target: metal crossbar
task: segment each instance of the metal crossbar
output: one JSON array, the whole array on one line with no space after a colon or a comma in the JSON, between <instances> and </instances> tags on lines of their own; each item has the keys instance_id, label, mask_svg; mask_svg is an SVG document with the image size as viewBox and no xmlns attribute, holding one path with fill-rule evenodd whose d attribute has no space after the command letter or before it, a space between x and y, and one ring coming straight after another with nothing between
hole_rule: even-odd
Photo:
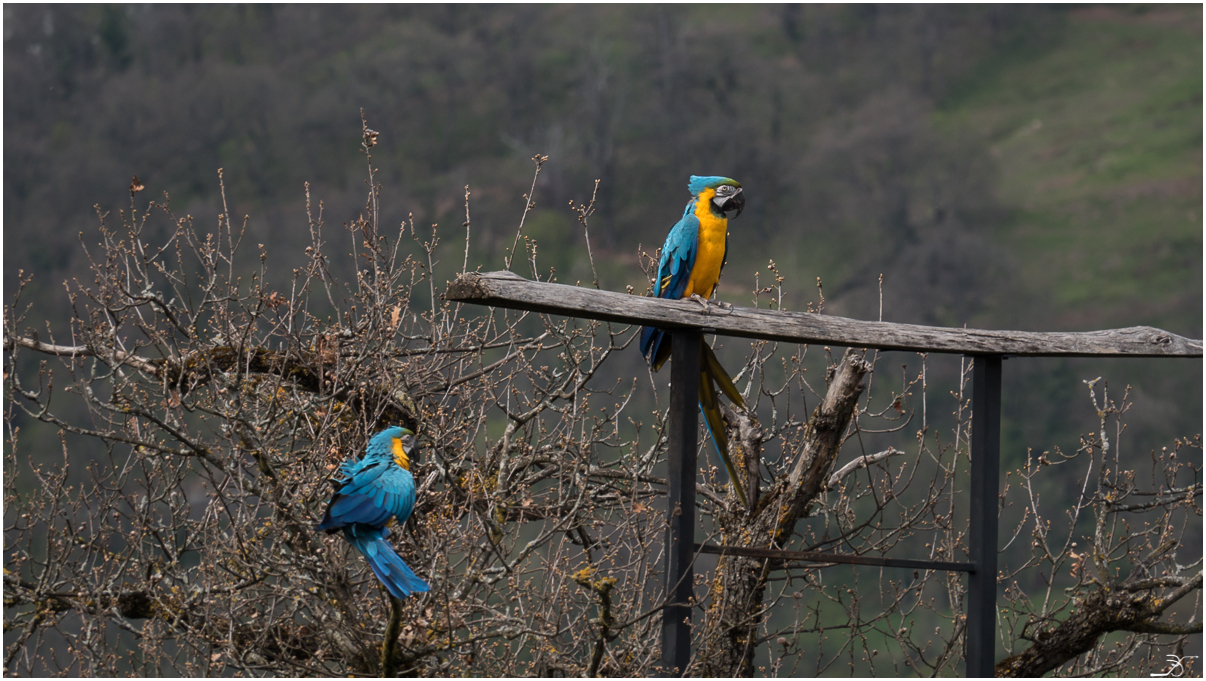
<instances>
[{"instance_id":1,"label":"metal crossbar","mask_svg":"<svg viewBox=\"0 0 1206 681\"><path fill-rule=\"evenodd\" d=\"M698 553L740 556L755 558L762 558L785 562L810 562L859 565L930 570L972 572L976 571L976 565L972 563L879 557L820 552L767 549L747 547L721 546L697 543L693 546Z\"/></svg>"}]
</instances>

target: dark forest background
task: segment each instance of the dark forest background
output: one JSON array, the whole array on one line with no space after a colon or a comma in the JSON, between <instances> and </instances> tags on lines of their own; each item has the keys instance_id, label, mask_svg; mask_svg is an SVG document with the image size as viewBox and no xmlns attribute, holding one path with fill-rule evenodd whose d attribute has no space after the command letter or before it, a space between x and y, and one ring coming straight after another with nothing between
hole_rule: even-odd
<instances>
[{"instance_id":1,"label":"dark forest background","mask_svg":"<svg viewBox=\"0 0 1206 681\"><path fill-rule=\"evenodd\" d=\"M464 184L474 189L477 260L491 267L517 221L534 153L549 154L530 230L564 278L583 272L585 249L566 202L588 197L594 178L602 179L594 239L609 265L602 283L612 289L633 282L637 245L655 249L682 208L687 174L720 173L741 179L750 197L722 291L737 302L748 296L746 278L773 253L801 305L821 275L831 312L866 318L877 314L877 276L884 273L884 315L894 321L1075 330L1142 322L1200 336L1201 23L1198 8L990 6L576 7L11 6L5 9L5 264L32 268L50 288L79 267L75 235L92 227L94 203L107 211L121 204L131 176L137 174L155 197L170 191L175 209L199 216L215 214L218 204L217 168L223 168L233 211L252 215L251 233L285 255L298 248L306 180L333 222L354 218L363 200L362 166L357 146L360 107L383 138L377 151L389 220L460 225Z\"/></svg>"},{"instance_id":2,"label":"dark forest background","mask_svg":"<svg viewBox=\"0 0 1206 681\"><path fill-rule=\"evenodd\" d=\"M818 302L817 277L824 283L825 312L871 320L881 313L886 321L1034 330L1084 330L1147 324L1199 339L1202 335L1202 19L1200 6L471 6L9 6L4 7L4 285L11 291L19 268L36 275L25 296L61 331L70 311L61 283L86 271L80 241L95 242L96 213L127 207L130 177L138 175L150 201L169 193L175 213L211 221L221 209L217 170L222 167L231 213L250 216L247 241L268 244L282 283L307 243L304 184L324 207L330 233L362 212L366 186L358 146L361 107L381 137L373 155L384 190L382 224L440 224L446 252L435 279L452 279L463 254L464 186L473 191L470 266L501 270L531 182L533 154L548 154L524 231L539 243L538 267L565 282L590 280L584 237L567 202L589 200L595 178L601 180L591 237L603 288L646 288L636 255L657 248L683 208L689 174L724 174L742 181L749 207L737 222L719 297L751 305L755 272L765 286L771 258L785 279L784 307L797 310ZM1005 448L1047 447L1093 426L1080 380L1103 375L1117 386L1134 385L1131 431L1149 439L1201 430L1201 363L1127 361L1035 360L1008 364Z\"/></svg>"},{"instance_id":3,"label":"dark forest background","mask_svg":"<svg viewBox=\"0 0 1206 681\"><path fill-rule=\"evenodd\" d=\"M465 185L472 191L469 269L502 270L532 181L534 154L547 155L523 233L537 241L539 276L586 284L592 276L584 234L569 203L589 201L596 178L601 181L589 234L601 287L646 289L637 254L656 250L684 207L689 174L723 174L743 182L748 208L730 227L733 240L718 297L737 305L753 305L753 289L783 275L783 307L796 310L820 304L819 277L828 314L943 326L1068 331L1147 325L1202 338L1202 6L889 5L674 6L255 6L5 5L4 11L4 296L8 305L20 269L35 276L23 295L55 333L66 334L71 311L62 282L88 274L84 245L96 243L97 213L127 209L132 176L146 186L138 205L169 195L174 213L216 223L221 208L220 167L231 215L249 215L247 243L265 245L283 287L309 244L304 183L322 207L335 270L351 271L341 226L364 212L366 171L360 144L361 109L380 136L372 154L382 188L381 225L438 226L443 245L435 282L453 279L464 257ZM1003 457L1014 468L1030 449L1072 449L1097 420L1082 381L1103 376L1114 389L1132 386L1125 451L1136 457L1202 430L1202 363L1197 360L1017 360L1005 363ZM56 433L15 413L29 457L59 450ZM604 383L645 373L634 344L597 379ZM931 391L954 389L959 363L934 359ZM746 350L730 340L721 357L737 366Z\"/></svg>"}]
</instances>

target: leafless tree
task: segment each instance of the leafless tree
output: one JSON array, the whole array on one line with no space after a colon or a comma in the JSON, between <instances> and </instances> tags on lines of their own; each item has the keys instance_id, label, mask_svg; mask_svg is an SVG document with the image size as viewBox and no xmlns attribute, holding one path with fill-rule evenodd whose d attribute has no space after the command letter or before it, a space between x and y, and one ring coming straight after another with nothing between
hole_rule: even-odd
<instances>
[{"instance_id":1,"label":"leafless tree","mask_svg":"<svg viewBox=\"0 0 1206 681\"><path fill-rule=\"evenodd\" d=\"M243 244L245 223L224 210L212 232L173 212L168 199L137 208L138 180L130 184L130 209L100 216L100 246L87 249L94 279L67 286L74 317L68 330L45 329L18 293L5 312L5 670L7 674L156 675L441 675L642 676L658 671L663 590L665 412L647 409L646 375L618 379L606 372L637 331L604 323L466 307L441 299L436 274L441 253L469 266L468 256L441 250L436 228L381 226L371 153L379 135L362 127L369 190L362 215L337 236L351 241L355 274L339 279L321 202L307 209L311 245L285 285L271 285L270 246ZM970 418L964 365L953 394L954 432L934 425L929 413L952 401L928 396L927 356L895 386L874 378L879 354L754 343L736 377L750 410L725 413L750 498L741 502L705 452L699 503L702 536L719 544L961 560L967 548L963 510ZM1201 558L1178 564L1182 542L1200 535L1200 436L1153 454L1151 475L1135 477L1104 429L1126 411L1102 393L1102 429L1073 454L1042 454L1006 478L1002 518L1021 508L1005 554L1030 539L1024 558L1003 572L1002 639L1010 655L997 669L1014 675L1162 670L1165 652L1200 644ZM963 653L963 580L934 570L903 574L725 555L697 569L694 675L855 673L958 674ZM394 537L400 553L433 587L428 594L392 601L342 538L314 531L340 460L359 454L371 433L397 423L421 434L416 513ZM1039 496L1046 471L1083 467L1083 493L1071 505ZM64 443L59 455L26 451L21 423L56 427ZM540 277L536 243L522 234L522 219L507 263ZM1093 525L1082 550L1072 538L1088 515ZM779 279L754 293L776 304ZM585 230L594 201L576 207ZM78 442L93 443L90 459L75 451ZM464 231L473 233L466 188Z\"/></svg>"},{"instance_id":2,"label":"leafless tree","mask_svg":"<svg viewBox=\"0 0 1206 681\"><path fill-rule=\"evenodd\" d=\"M1201 612L1202 558L1191 553L1201 542L1201 436L1174 440L1173 447L1151 452L1149 471L1136 470L1136 456L1123 456L1119 445L1124 428L1121 417L1129 406L1126 394L1118 404L1110 400L1107 387L1096 379L1087 381L1092 404L1100 420L1100 430L1083 438L1079 449L1069 454L1058 450L1029 457L1005 492L1005 500L1024 510L1013 534L1013 541L1031 541L1026 561L1008 567L999 580L1006 585L1007 606L1002 608L1003 638L1011 655L997 665L997 676L1039 676L1057 669L1067 675L1124 674L1169 671L1165 652L1153 644L1161 638L1172 641L1173 656L1185 657L1186 634L1202 632ZM1042 503L1036 484L1041 470L1063 466L1078 483L1082 493L1073 505ZM1062 516L1076 532L1052 532L1052 518ZM1177 607L1186 596L1192 595L1193 608ZM1104 646L1104 634L1125 632ZM1176 550L1188 541L1191 554L1182 554ZM1179 619L1164 616L1180 610ZM1059 593L1056 583L1069 584ZM1042 576L1041 586L1032 575Z\"/></svg>"}]
</instances>

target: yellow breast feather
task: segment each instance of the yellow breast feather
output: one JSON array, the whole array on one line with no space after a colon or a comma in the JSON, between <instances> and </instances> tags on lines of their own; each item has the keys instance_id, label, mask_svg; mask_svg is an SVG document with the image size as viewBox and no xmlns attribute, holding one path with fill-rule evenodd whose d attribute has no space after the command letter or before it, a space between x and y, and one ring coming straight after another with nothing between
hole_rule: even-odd
<instances>
[{"instance_id":1,"label":"yellow breast feather","mask_svg":"<svg viewBox=\"0 0 1206 681\"><path fill-rule=\"evenodd\" d=\"M716 190L708 188L699 194L693 213L700 223L695 264L682 297L688 297L694 293L704 298L710 298L718 282L722 265L724 264L727 233L727 220L723 215L717 216L711 209Z\"/></svg>"}]
</instances>

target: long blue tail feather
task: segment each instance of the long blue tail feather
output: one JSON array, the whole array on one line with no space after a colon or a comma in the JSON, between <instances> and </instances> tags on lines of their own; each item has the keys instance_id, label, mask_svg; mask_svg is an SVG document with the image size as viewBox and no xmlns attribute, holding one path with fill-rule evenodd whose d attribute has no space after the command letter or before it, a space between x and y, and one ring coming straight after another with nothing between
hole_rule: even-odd
<instances>
[{"instance_id":1,"label":"long blue tail feather","mask_svg":"<svg viewBox=\"0 0 1206 681\"><path fill-rule=\"evenodd\" d=\"M393 597L401 599L413 593L429 592L430 586L410 569L384 538L389 532L388 528L383 528L383 533L354 534L345 528L345 535L351 544L363 555L376 576Z\"/></svg>"}]
</instances>

